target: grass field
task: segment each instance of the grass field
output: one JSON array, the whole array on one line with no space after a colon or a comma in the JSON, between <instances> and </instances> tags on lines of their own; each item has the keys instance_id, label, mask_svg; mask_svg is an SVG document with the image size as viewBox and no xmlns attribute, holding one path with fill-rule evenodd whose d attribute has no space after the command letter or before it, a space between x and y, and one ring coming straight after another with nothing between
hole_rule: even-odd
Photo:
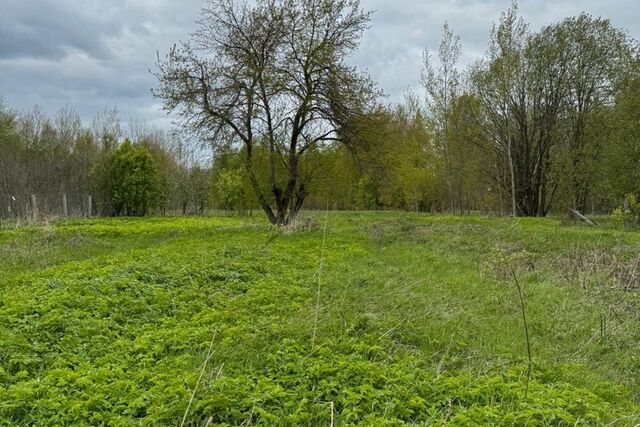
<instances>
[{"instance_id":1,"label":"grass field","mask_svg":"<svg viewBox=\"0 0 640 427\"><path fill-rule=\"evenodd\" d=\"M295 230L275 230L259 217L167 218L72 221L0 231L0 425L181 425L284 425L361 425L635 426L640 420L640 234L606 226L594 229L547 219L464 218L397 213L306 213ZM522 309L513 273L523 289L533 365L530 382Z\"/></svg>"}]
</instances>

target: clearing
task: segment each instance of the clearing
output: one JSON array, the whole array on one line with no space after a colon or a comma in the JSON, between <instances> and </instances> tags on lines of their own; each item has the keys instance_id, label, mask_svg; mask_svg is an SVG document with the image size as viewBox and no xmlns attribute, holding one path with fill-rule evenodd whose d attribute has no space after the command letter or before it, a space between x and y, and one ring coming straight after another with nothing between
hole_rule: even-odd
<instances>
[{"instance_id":1,"label":"clearing","mask_svg":"<svg viewBox=\"0 0 640 427\"><path fill-rule=\"evenodd\" d=\"M554 219L510 219L434 216L403 213L329 213L325 232L325 213L305 213L296 230L275 230L259 217L108 219L57 222L45 226L0 230L0 425L181 425L282 425L577 425L634 426L640 419L640 267L640 234L617 229L612 225L596 228L562 224ZM524 290L533 365L531 379L527 382L527 354L521 306L512 271Z\"/></svg>"}]
</instances>

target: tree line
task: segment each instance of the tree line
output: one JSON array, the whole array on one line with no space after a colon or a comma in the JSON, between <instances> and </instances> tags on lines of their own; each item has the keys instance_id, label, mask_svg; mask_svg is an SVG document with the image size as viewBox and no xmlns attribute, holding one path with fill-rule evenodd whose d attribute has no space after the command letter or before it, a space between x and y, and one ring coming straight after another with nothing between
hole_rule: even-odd
<instances>
[{"instance_id":1,"label":"tree line","mask_svg":"<svg viewBox=\"0 0 640 427\"><path fill-rule=\"evenodd\" d=\"M301 206L370 209L390 208L461 213L472 211L496 212L518 216L544 216L553 211L611 212L629 194L638 193L636 135L639 123L633 117L638 97L638 44L606 19L581 14L533 31L520 15L514 2L491 29L489 46L481 59L463 69L459 64L462 49L459 37L445 24L436 60L429 50L425 50L421 94L410 94L396 106L382 105L379 91L367 75L345 64L345 57L355 49L371 16L353 0L261 0L250 6L227 0L209 1L192 39L173 49L158 65L159 89L155 92L168 109L183 118L184 128L212 139L212 148L236 155L235 167L242 170L272 224L286 224Z\"/></svg>"},{"instance_id":2,"label":"tree line","mask_svg":"<svg viewBox=\"0 0 640 427\"><path fill-rule=\"evenodd\" d=\"M116 110L108 110L97 115L90 126L83 125L78 114L69 108L63 108L51 117L38 107L26 112L18 113L0 103L0 216L6 218L32 217L36 215L71 216L96 215L126 215L139 216L152 213L180 212L184 214L202 211L208 203L211 168L196 161L193 151L171 136L142 122L131 121L126 135Z\"/></svg>"},{"instance_id":3,"label":"tree line","mask_svg":"<svg viewBox=\"0 0 640 427\"><path fill-rule=\"evenodd\" d=\"M100 115L89 128L84 128L75 114L65 109L49 120L38 110L17 115L4 107L0 122L2 146L0 189L2 213L28 205L30 194L37 194L42 206L56 206L64 194L91 194L98 215L137 215L172 212L202 212L210 208L244 211L261 208L272 223L282 225L291 222L302 207L322 209L393 209L455 213L478 212L520 216L543 216L570 208L586 213L607 213L638 198L640 171L640 68L637 42L606 19L580 14L532 31L513 4L490 29L490 41L484 56L466 67L461 67L462 41L446 23L438 50L425 50L420 92L406 94L402 101L389 105L369 76L348 63L372 17L354 0L258 0L251 4L222 0L207 1L191 39L173 47L157 64L158 87L153 92L179 120L178 135L134 127L125 136L113 111ZM211 163L196 162L179 134L193 137L214 153Z\"/></svg>"}]
</instances>

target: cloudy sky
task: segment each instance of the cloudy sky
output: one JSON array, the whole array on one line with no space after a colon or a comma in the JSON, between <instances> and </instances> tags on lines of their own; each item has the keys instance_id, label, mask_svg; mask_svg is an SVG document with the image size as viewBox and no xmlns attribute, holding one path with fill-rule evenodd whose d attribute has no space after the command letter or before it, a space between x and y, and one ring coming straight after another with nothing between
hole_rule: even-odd
<instances>
[{"instance_id":1,"label":"cloudy sky","mask_svg":"<svg viewBox=\"0 0 640 427\"><path fill-rule=\"evenodd\" d=\"M117 107L124 119L134 118L168 129L170 120L149 93L155 82L149 71L156 59L156 51L166 52L174 42L185 39L193 28L203 0L0 0L0 95L15 109L28 109L38 104L50 113L69 105L87 121L104 108ZM468 63L481 55L487 45L490 26L510 4L510 0L361 0L364 8L376 11L371 28L363 40L360 52L350 60L355 64L367 69L392 100L400 98L406 90L416 88L421 66L421 53L425 46L437 47L442 26L445 21L461 36L464 48L463 62ZM614 25L627 29L632 38L640 38L640 1L632 0L520 0L520 11L534 29L583 11L611 19Z\"/></svg>"}]
</instances>

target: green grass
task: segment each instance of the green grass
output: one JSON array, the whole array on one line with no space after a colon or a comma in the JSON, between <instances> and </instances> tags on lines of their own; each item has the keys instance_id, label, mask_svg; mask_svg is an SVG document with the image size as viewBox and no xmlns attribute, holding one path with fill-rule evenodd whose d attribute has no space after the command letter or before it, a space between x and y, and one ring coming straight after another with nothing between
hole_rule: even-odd
<instances>
[{"instance_id":1,"label":"green grass","mask_svg":"<svg viewBox=\"0 0 640 427\"><path fill-rule=\"evenodd\" d=\"M116 219L56 222L48 226L0 230L0 425L180 425L197 383L185 425L331 425L423 425L480 426L597 425L632 426L640 422L640 266L636 266L640 235L608 226L595 229L563 224L552 219L505 219L435 216L399 213L329 213L321 275L319 269L323 243L325 213L306 213L305 228L284 231L272 229L259 217ZM533 375L525 398L527 361L521 309L510 271L514 270L524 288L533 359Z\"/></svg>"}]
</instances>

